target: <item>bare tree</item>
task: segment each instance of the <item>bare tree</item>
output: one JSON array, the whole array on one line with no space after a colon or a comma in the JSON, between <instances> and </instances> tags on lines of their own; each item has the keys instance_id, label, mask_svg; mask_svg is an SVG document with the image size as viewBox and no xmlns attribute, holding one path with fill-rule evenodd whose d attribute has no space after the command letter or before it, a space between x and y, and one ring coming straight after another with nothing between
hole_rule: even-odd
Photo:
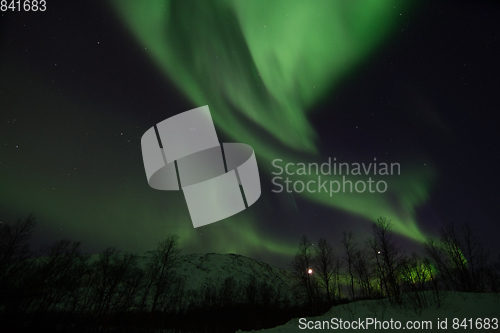
<instances>
[{"instance_id":1,"label":"bare tree","mask_svg":"<svg viewBox=\"0 0 500 333\"><path fill-rule=\"evenodd\" d=\"M12 226L8 224L0 224L0 268L5 269L5 266L15 262L18 262L28 258L30 253L28 241L31 236L34 227L36 223L35 218L30 214L24 221L19 219Z\"/></svg>"},{"instance_id":2,"label":"bare tree","mask_svg":"<svg viewBox=\"0 0 500 333\"><path fill-rule=\"evenodd\" d=\"M353 266L354 254L356 250L356 245L353 240L353 236L352 232L344 232L343 237L341 242L345 250L345 259L349 276L350 282L350 286L349 291L352 300L355 296L354 287L354 281Z\"/></svg>"},{"instance_id":3,"label":"bare tree","mask_svg":"<svg viewBox=\"0 0 500 333\"><path fill-rule=\"evenodd\" d=\"M426 290L426 282L432 279L432 274L425 260L415 253L414 252L410 258L406 258L403 265L401 265L400 274L402 278L402 291L406 293L406 300L414 309L417 313L428 306L427 295L422 292Z\"/></svg>"},{"instance_id":4,"label":"bare tree","mask_svg":"<svg viewBox=\"0 0 500 333\"><path fill-rule=\"evenodd\" d=\"M315 259L315 270L319 279L320 286L325 289L327 300L331 305L332 301L332 296L335 292L335 289L331 287L334 283L333 279L335 274L335 259L334 252L331 246L325 239L321 238L316 248Z\"/></svg>"},{"instance_id":5,"label":"bare tree","mask_svg":"<svg viewBox=\"0 0 500 333\"><path fill-rule=\"evenodd\" d=\"M373 226L373 230L374 238L371 244L371 247L374 254L378 269L380 270L380 275L383 280L383 284L389 297L392 302L401 303L401 297L399 285L397 277L397 273L400 267L404 262L404 255L401 249L398 247L393 239L392 226L389 220L383 217L380 217Z\"/></svg>"},{"instance_id":6,"label":"bare tree","mask_svg":"<svg viewBox=\"0 0 500 333\"><path fill-rule=\"evenodd\" d=\"M342 292L341 277L341 268L342 264L340 259L339 261L338 257L335 264L335 270L334 277L335 285L334 289L338 290L337 291L337 299L341 299L343 296Z\"/></svg>"},{"instance_id":7,"label":"bare tree","mask_svg":"<svg viewBox=\"0 0 500 333\"><path fill-rule=\"evenodd\" d=\"M29 301L31 290L25 287L27 275L36 264L35 260L26 260L32 255L28 243L35 225L35 219L31 214L24 220L18 219L13 225L0 223L0 284L3 288L0 288L0 308L4 305L11 311L18 311L25 301Z\"/></svg>"},{"instance_id":8,"label":"bare tree","mask_svg":"<svg viewBox=\"0 0 500 333\"><path fill-rule=\"evenodd\" d=\"M151 299L151 312L162 310L168 300L168 295L169 289L173 284L176 277L175 270L179 263L179 258L180 250L178 246L178 235L169 235L164 241L160 242L156 250L149 253L150 255L146 271L146 284L144 290L142 301L142 308Z\"/></svg>"},{"instance_id":9,"label":"bare tree","mask_svg":"<svg viewBox=\"0 0 500 333\"><path fill-rule=\"evenodd\" d=\"M462 228L457 228L454 224L450 224L440 230L440 241L430 239L426 242L425 247L426 252L434 262L439 270L444 285L448 290L467 291L485 291L487 278L491 273L491 267L488 263L488 253L484 248L469 224L462 225Z\"/></svg>"},{"instance_id":10,"label":"bare tree","mask_svg":"<svg viewBox=\"0 0 500 333\"><path fill-rule=\"evenodd\" d=\"M26 284L26 288L37 291L32 297L37 299L33 306L32 310L40 312L50 312L57 308L60 309L72 309L77 301L74 298L80 287L81 278L80 274L87 261L88 257L82 254L80 248L80 242L73 242L69 240L61 240L49 246L45 247L42 252L44 256L36 260L36 268L32 277L30 285Z\"/></svg>"},{"instance_id":11,"label":"bare tree","mask_svg":"<svg viewBox=\"0 0 500 333\"><path fill-rule=\"evenodd\" d=\"M312 306L313 302L315 287L315 280L311 277L313 264L313 255L312 244L308 238L304 235L301 240L299 244L299 248L297 252L292 261L292 272L296 279L298 283L299 288L305 291L305 295Z\"/></svg>"},{"instance_id":12,"label":"bare tree","mask_svg":"<svg viewBox=\"0 0 500 333\"><path fill-rule=\"evenodd\" d=\"M90 289L88 307L89 312L99 317L102 316L106 318L113 312L127 310L124 304L128 303L132 300L130 287L135 288L134 284L129 283L135 279L133 278L137 273L137 256L127 253L119 253L113 246L100 253L98 260L91 265L91 275L88 281L89 285L86 287Z\"/></svg>"},{"instance_id":13,"label":"bare tree","mask_svg":"<svg viewBox=\"0 0 500 333\"><path fill-rule=\"evenodd\" d=\"M376 287L375 292L376 296L380 297L389 294L387 283L387 279L385 277L386 274L384 261L381 259L380 254L381 253L379 243L375 237L370 237L366 242L366 246L370 251L371 255L370 257L373 262L372 266L376 277L378 280L378 290Z\"/></svg>"},{"instance_id":14,"label":"bare tree","mask_svg":"<svg viewBox=\"0 0 500 333\"><path fill-rule=\"evenodd\" d=\"M435 283L437 288L439 289L441 283L444 284L445 289L450 290L455 290L454 280L453 273L450 268L446 254L442 247L440 243L430 237L424 244L424 251L430 258L439 271L439 278L436 277Z\"/></svg>"},{"instance_id":15,"label":"bare tree","mask_svg":"<svg viewBox=\"0 0 500 333\"><path fill-rule=\"evenodd\" d=\"M469 223L465 223L462 228L464 252L468 262L468 268L471 284L471 289L477 292L481 292L485 290L486 280L486 273L488 269L488 261L489 253L483 246L481 242L473 231Z\"/></svg>"},{"instance_id":16,"label":"bare tree","mask_svg":"<svg viewBox=\"0 0 500 333\"><path fill-rule=\"evenodd\" d=\"M369 260L369 255L366 249L355 251L354 256L353 263L352 263L355 279L359 287L361 297L365 298L369 298L373 296L373 289L371 281L372 279L372 273Z\"/></svg>"},{"instance_id":17,"label":"bare tree","mask_svg":"<svg viewBox=\"0 0 500 333\"><path fill-rule=\"evenodd\" d=\"M444 249L447 255L448 268L451 272L451 276L453 283L459 291L472 291L472 282L468 273L467 260L462 249L463 245L460 239L459 231L457 230L453 224L449 224L447 227L440 230L441 238L441 245Z\"/></svg>"},{"instance_id":18,"label":"bare tree","mask_svg":"<svg viewBox=\"0 0 500 333\"><path fill-rule=\"evenodd\" d=\"M489 266L487 269L486 276L486 282L487 290L491 292L499 292L500 290L500 256L499 254L497 261Z\"/></svg>"}]
</instances>

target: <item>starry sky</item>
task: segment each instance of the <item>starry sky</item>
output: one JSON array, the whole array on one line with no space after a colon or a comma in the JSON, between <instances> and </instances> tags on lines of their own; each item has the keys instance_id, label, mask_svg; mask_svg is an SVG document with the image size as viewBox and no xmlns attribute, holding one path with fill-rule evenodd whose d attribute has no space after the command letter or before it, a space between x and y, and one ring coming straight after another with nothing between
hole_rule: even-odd
<instances>
[{"instance_id":1,"label":"starry sky","mask_svg":"<svg viewBox=\"0 0 500 333\"><path fill-rule=\"evenodd\" d=\"M184 253L236 253L286 267L302 234L338 243L344 230L352 231L360 242L370 233L372 222L381 215L391 220L399 239L410 252L448 223L470 223L494 254L498 252L499 219L497 129L496 113L499 109L500 5L494 2L413 2L369 0L361 1L214 1L210 2L153 0L143 2L128 0L102 1L48 1L45 12L21 12L9 10L0 14L0 221L6 223L33 213L39 222L34 237L35 244L43 244L63 238L81 240L85 251L93 253L110 246L139 253L152 249L170 233L178 234ZM209 105L220 142L242 142L254 147L261 178L262 196L254 205L239 214L204 227L193 228L182 191L156 191L147 185L139 140L148 128L174 115L204 105ZM273 193L274 160L290 163L324 163L329 159L349 163L400 163L400 175L373 176L388 183L385 193ZM317 179L317 175L289 175L291 180L305 182ZM333 174L321 177L328 181L339 179ZM367 177L349 176L353 182Z\"/></svg>"}]
</instances>

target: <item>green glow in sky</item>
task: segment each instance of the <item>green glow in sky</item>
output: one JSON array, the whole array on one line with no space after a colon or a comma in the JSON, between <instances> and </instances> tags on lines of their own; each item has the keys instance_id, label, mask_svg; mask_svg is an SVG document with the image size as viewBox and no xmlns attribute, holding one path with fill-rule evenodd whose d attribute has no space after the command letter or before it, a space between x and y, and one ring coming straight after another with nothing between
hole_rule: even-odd
<instances>
[{"instance_id":1,"label":"green glow in sky","mask_svg":"<svg viewBox=\"0 0 500 333\"><path fill-rule=\"evenodd\" d=\"M139 7L135 1L116 0L115 6L146 51L159 67L192 101L195 106L209 105L216 124L237 142L244 142L253 146L259 159L261 170L270 171L272 159L280 158L288 162L304 161L304 155L310 161L317 160L316 135L307 118L307 112L336 86L359 63L367 60L378 44L388 37L405 11L401 2L373 0L363 1L207 1L191 3L160 0L144 2ZM353 213L371 220L379 216L386 216L393 220L396 232L420 241L425 238L415 222L415 208L427 199L433 172L429 168L423 169L407 165L402 175L392 181L389 191L383 195L353 195L337 196L333 201L330 196L304 193L309 199Z\"/></svg>"},{"instance_id":2,"label":"green glow in sky","mask_svg":"<svg viewBox=\"0 0 500 333\"><path fill-rule=\"evenodd\" d=\"M89 106L80 102L85 96L66 87L57 92L34 76L29 78L37 88L32 94L38 105L29 99L4 99L1 106L8 110L50 109L54 114L40 127L38 122L26 123L21 127L5 128L4 135L11 137L20 144L7 150L1 162L0 183L0 208L13 214L15 218L22 218L33 212L38 222L36 230L46 239L67 238L80 241L92 251L98 252L109 246L141 254L152 249L169 234L177 234L184 253L235 253L264 260L286 259L295 252L295 242L291 243L274 235L263 235L253 211L248 210L205 228L193 229L185 199L181 191L164 192L152 190L145 180L144 168L140 154L140 143L132 141L125 146L121 134L137 133L137 124L127 119L117 128L115 115L105 112L116 108L114 104L96 103ZM19 72L13 61L0 64L0 71L10 80L12 89L19 92L25 90L24 80L15 80ZM54 149L51 144L58 140L64 141ZM85 115L84 119L74 116ZM26 144L23 138L29 138Z\"/></svg>"},{"instance_id":3,"label":"green glow in sky","mask_svg":"<svg viewBox=\"0 0 500 333\"><path fill-rule=\"evenodd\" d=\"M194 106L209 105L216 125L235 141L250 144L256 151L261 172L272 172L271 161L278 157L287 162L319 161L315 132L308 120L307 113L326 96L360 63L368 60L381 42L388 38L408 12L401 1L301 1L285 0L263 1L181 1L153 0L140 3L130 0L115 0L115 7L146 52L168 79L173 81L184 94L192 100ZM415 209L428 199L430 183L434 175L432 169L419 167L413 163L403 165L402 175L392 178L388 192L376 195L368 194L336 196L333 201L329 195L302 193L310 200L355 214L372 221L379 216L385 216L394 222L394 231L419 241L426 240L415 220Z\"/></svg>"}]
</instances>

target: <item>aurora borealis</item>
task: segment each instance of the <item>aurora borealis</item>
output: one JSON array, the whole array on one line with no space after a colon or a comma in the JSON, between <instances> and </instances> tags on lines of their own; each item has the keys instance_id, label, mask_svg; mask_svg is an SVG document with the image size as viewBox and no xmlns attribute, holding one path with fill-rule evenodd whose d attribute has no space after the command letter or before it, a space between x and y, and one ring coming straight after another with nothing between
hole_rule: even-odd
<instances>
[{"instance_id":1,"label":"aurora borealis","mask_svg":"<svg viewBox=\"0 0 500 333\"><path fill-rule=\"evenodd\" d=\"M499 42L492 27L500 9L491 3L475 6L461 3L453 13L445 3L421 5L398 1L178 1L157 0L144 2L115 0L102 5L79 4L75 9L55 4L45 13L5 13L1 27L0 74L0 190L1 220L12 219L34 214L39 222L39 242L65 237L82 241L90 252L114 245L125 250L143 252L151 248L168 233L178 233L184 252L231 252L278 262L294 253L298 238L305 232L315 239L326 235L336 242L345 228L361 236L370 231L370 223L381 215L391 219L398 234L411 241L422 242L448 220L478 218L481 232L491 236L498 228L499 211L495 207L495 186L499 180L486 178L494 169L494 127L488 113L500 105L494 97L499 88L493 79L499 70L493 55ZM203 105L209 105L221 142L242 142L254 147L261 175L262 197L252 208L218 223L193 230L182 193L152 191L145 180L139 139L149 127L173 115ZM369 163L374 160L401 165L401 175L384 177L389 186L386 193L353 193L331 196L325 193L273 193L271 180L275 158L290 163L321 163L333 157L347 163ZM293 179L305 182L317 179L317 175L292 175ZM336 180L335 176L324 176L326 181ZM362 176L349 176L354 183ZM460 18L467 12L471 20Z\"/></svg>"},{"instance_id":2,"label":"aurora borealis","mask_svg":"<svg viewBox=\"0 0 500 333\"><path fill-rule=\"evenodd\" d=\"M255 147L261 158L261 168L269 168L270 162L282 153L285 147L293 150L283 158L289 161L298 160L297 152L316 153L315 133L307 119L307 111L350 70L367 57L370 52L397 25L396 20L405 10L396 2L367 1L361 2L320 1L307 3L290 1L229 1L197 3L152 1L137 9L135 1L115 1L116 6L149 55L195 104L213 106L215 122L234 140L248 143ZM357 214L369 219L386 214L393 215L397 232L421 241L425 239L415 225L413 209L427 198L430 174L415 172L402 181L405 185L398 185L393 197L404 198L403 217L395 214L386 196L350 196L346 198L335 198L306 194L310 199ZM246 120L253 122L265 135L255 134L253 126L249 128Z\"/></svg>"}]
</instances>

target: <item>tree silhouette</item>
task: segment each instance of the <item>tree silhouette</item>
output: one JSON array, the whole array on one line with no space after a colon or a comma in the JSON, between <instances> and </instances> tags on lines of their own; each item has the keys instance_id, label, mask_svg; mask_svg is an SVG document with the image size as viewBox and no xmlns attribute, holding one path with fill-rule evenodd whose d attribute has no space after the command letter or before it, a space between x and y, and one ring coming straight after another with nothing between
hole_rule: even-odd
<instances>
[{"instance_id":1,"label":"tree silhouette","mask_svg":"<svg viewBox=\"0 0 500 333\"><path fill-rule=\"evenodd\" d=\"M174 281L176 277L175 272L175 268L178 267L180 250L178 246L178 235L169 235L164 241L160 242L156 250L149 253L149 259L146 270L146 284L142 299L142 308L151 300L150 312L160 311L167 305L170 288L173 287Z\"/></svg>"},{"instance_id":2,"label":"tree silhouette","mask_svg":"<svg viewBox=\"0 0 500 333\"><path fill-rule=\"evenodd\" d=\"M334 283L335 273L335 258L333 249L329 243L325 239L321 238L318 243L316 250L314 262L315 262L315 270L320 282L320 286L325 289L327 301L330 306L332 303L332 296L335 292L335 289L331 287Z\"/></svg>"},{"instance_id":3,"label":"tree silhouette","mask_svg":"<svg viewBox=\"0 0 500 333\"><path fill-rule=\"evenodd\" d=\"M300 241L298 250L292 261L292 273L296 280L298 284L299 289L303 290L308 301L311 306L314 304L315 282L311 275L312 272L310 272L313 266L313 253L312 244L310 240L304 235Z\"/></svg>"},{"instance_id":4,"label":"tree silhouette","mask_svg":"<svg viewBox=\"0 0 500 333\"><path fill-rule=\"evenodd\" d=\"M404 254L393 239L392 226L390 221L383 217L380 217L373 226L373 233L374 237L370 243L370 247L372 250L381 281L389 298L392 302L401 303L401 297L400 288L398 280L398 271L404 262Z\"/></svg>"},{"instance_id":5,"label":"tree silhouette","mask_svg":"<svg viewBox=\"0 0 500 333\"><path fill-rule=\"evenodd\" d=\"M341 241L345 251L345 259L347 266L350 282L350 287L349 292L352 300L355 296L354 289L354 281L353 266L354 256L356 249L356 245L353 240L353 236L352 232L346 233L348 232L343 232L343 237Z\"/></svg>"}]
</instances>

